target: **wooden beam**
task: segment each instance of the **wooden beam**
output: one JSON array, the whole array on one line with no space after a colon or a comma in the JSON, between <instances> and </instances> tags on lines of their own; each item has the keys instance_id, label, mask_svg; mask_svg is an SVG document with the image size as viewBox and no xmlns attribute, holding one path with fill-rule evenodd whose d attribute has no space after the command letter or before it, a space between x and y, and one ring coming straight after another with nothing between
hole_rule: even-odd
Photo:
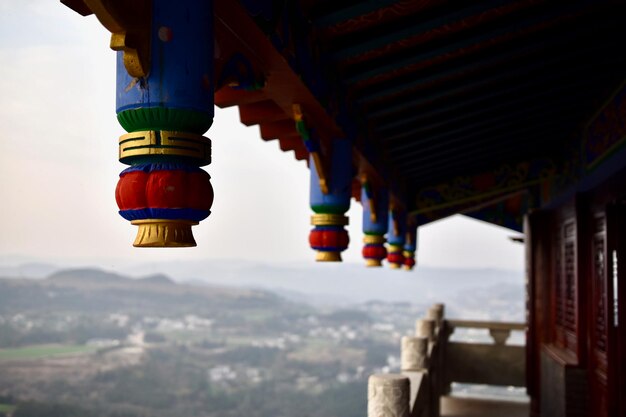
<instances>
[{"instance_id":1,"label":"wooden beam","mask_svg":"<svg viewBox=\"0 0 626 417\"><path fill-rule=\"evenodd\" d=\"M526 120L519 120L507 123L503 123L497 126L488 126L484 129L476 130L465 135L460 135L453 138L448 137L449 141L438 140L434 139L424 144L423 148L419 146L414 146L412 151L399 152L394 156L389 156L397 165L405 161L412 160L420 155L431 155L428 158L430 164L435 164L440 158L434 158L435 151L439 151L441 155L448 155L444 158L448 160L454 159L451 154L459 144L470 143L472 139L479 138L483 138L489 135L494 138L499 138L508 133L511 135L526 132L528 135L530 131L538 134L543 130L558 126L562 127L564 123L562 119L552 119L538 123L531 124ZM457 155L463 160L462 152ZM484 149L487 153L490 149Z\"/></svg>"},{"instance_id":2,"label":"wooden beam","mask_svg":"<svg viewBox=\"0 0 626 417\"><path fill-rule=\"evenodd\" d=\"M534 62L530 65L507 72L466 84L462 84L458 87L446 90L438 90L430 94L423 94L408 100L397 100L395 104L382 105L368 112L371 118L381 118L387 116L392 116L399 111L409 112L421 106L424 106L438 100L447 99L456 99L455 96L473 91L491 91L491 88L499 83L515 85L510 88L520 90L518 83L513 82L517 79L530 80L523 83L524 87L528 88L538 83L535 77L546 72L546 69L554 65L559 65L561 68L564 64L558 56L554 56L546 61ZM598 65L594 62L587 62L583 65L574 65L578 63L573 61L567 72L578 74L586 69L594 68ZM562 72L552 71L547 79L557 80L568 75ZM497 90L494 94L498 94Z\"/></svg>"},{"instance_id":3,"label":"wooden beam","mask_svg":"<svg viewBox=\"0 0 626 417\"><path fill-rule=\"evenodd\" d=\"M382 135L401 129L410 128L414 126L421 126L430 122L454 120L454 116L469 114L479 115L486 114L495 109L517 105L522 105L570 91L579 91L584 88L589 88L597 83L596 79L587 78L582 81L578 80L571 82L561 77L556 76L551 81L547 81L537 84L533 82L518 84L506 89L495 89L491 93L479 96L466 100L457 100L446 106L439 106L429 111L421 112L410 118L399 117L395 120L376 125L377 132ZM524 90L528 93L524 95L519 93ZM557 79L564 83L556 84ZM528 94L529 89L532 93Z\"/></svg>"},{"instance_id":4,"label":"wooden beam","mask_svg":"<svg viewBox=\"0 0 626 417\"><path fill-rule=\"evenodd\" d=\"M452 24L489 11L504 6L511 6L511 0L490 0L483 3L473 4L468 7L453 10L453 12L424 21L419 22L420 15L415 16L412 20L412 24L408 26L391 25L392 30L382 34L378 33L374 36L367 37L367 33L358 33L358 37L350 38L352 42L345 46L332 50L332 58L337 61L342 61L367 52L373 50L388 46L400 41L404 41L408 39L430 31L437 30ZM536 0L532 1L524 0L515 3L523 4L527 6L540 2Z\"/></svg>"},{"instance_id":5,"label":"wooden beam","mask_svg":"<svg viewBox=\"0 0 626 417\"><path fill-rule=\"evenodd\" d=\"M481 204L519 192L524 191L555 175L556 171L555 163L544 158L500 165L495 169L488 170L475 175L456 176L432 186L420 189L415 194L415 205L412 214L416 215L437 212L443 213L448 211L459 212L469 211Z\"/></svg>"},{"instance_id":6,"label":"wooden beam","mask_svg":"<svg viewBox=\"0 0 626 417\"><path fill-rule=\"evenodd\" d=\"M214 97L215 105L221 108L226 108L243 104L251 104L266 100L267 98L264 91L262 90L249 91L241 89L236 89L226 86L215 92Z\"/></svg>"},{"instance_id":7,"label":"wooden beam","mask_svg":"<svg viewBox=\"0 0 626 417\"><path fill-rule=\"evenodd\" d=\"M395 78L391 81L384 81L375 85L370 84L352 93L355 101L362 106L377 101L381 101L401 93L406 94L429 85L447 83L455 79L464 78L473 73L483 73L490 69L494 71L500 66L521 66L517 61L544 61L555 55L564 60L573 56L583 58L585 54L589 54L590 47L581 47L570 50L563 47L573 43L584 46L589 40L589 34L598 35L598 31L606 31L611 27L603 21L602 25L596 24L586 25L580 28L572 27L555 33L547 39L538 39L530 45L522 48L506 48L494 54L490 54L488 58L472 56L464 62L440 68L435 68L425 74L423 70L408 74ZM595 55L599 55L597 48L608 48L609 46L600 45L593 48Z\"/></svg>"},{"instance_id":8,"label":"wooden beam","mask_svg":"<svg viewBox=\"0 0 626 417\"><path fill-rule=\"evenodd\" d=\"M423 140L430 142L432 137L438 138L452 136L461 136L467 131L473 132L477 129L485 126L494 127L513 122L520 119L530 121L544 118L556 109L561 111L582 105L577 101L549 100L544 101L536 101L525 106L503 104L502 108L495 108L485 111L469 112L458 117L432 124L406 130L402 129L394 135L384 137L383 143L387 146L391 153L404 153L407 148L412 148L416 142ZM577 97L581 101L587 98L591 95L587 93Z\"/></svg>"},{"instance_id":9,"label":"wooden beam","mask_svg":"<svg viewBox=\"0 0 626 417\"><path fill-rule=\"evenodd\" d=\"M524 36L533 31L542 30L561 21L564 13L562 5L548 13L530 18L514 24L504 26L495 30L473 36L462 37L459 41L447 44L443 47L420 53L409 54L395 58L387 57L374 64L370 62L363 65L358 69L353 67L345 79L347 84L355 84L383 74L393 72L401 68L406 68L418 62L426 62L435 58L472 48L481 48L487 45L492 45L498 42L504 42L517 37ZM570 12L580 13L583 7L569 7ZM590 7L587 4L584 8Z\"/></svg>"},{"instance_id":10,"label":"wooden beam","mask_svg":"<svg viewBox=\"0 0 626 417\"><path fill-rule=\"evenodd\" d=\"M281 138L286 137L295 137L300 138L300 136L296 129L294 120L283 120L275 122L264 123L260 125L260 129L261 137L265 140L269 140Z\"/></svg>"},{"instance_id":11,"label":"wooden beam","mask_svg":"<svg viewBox=\"0 0 626 417\"><path fill-rule=\"evenodd\" d=\"M313 24L319 28L323 28L335 25L363 15L371 13L397 3L397 0L370 0L366 1L362 1L357 4L347 7L341 8L332 12L320 15L314 19Z\"/></svg>"}]
</instances>

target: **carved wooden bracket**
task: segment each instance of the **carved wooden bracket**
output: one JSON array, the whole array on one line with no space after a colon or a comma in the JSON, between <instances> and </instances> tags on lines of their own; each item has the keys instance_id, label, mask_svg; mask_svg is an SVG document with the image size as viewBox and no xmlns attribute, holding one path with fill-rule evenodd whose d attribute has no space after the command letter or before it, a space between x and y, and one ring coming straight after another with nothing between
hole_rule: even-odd
<instances>
[{"instance_id":1,"label":"carved wooden bracket","mask_svg":"<svg viewBox=\"0 0 626 417\"><path fill-rule=\"evenodd\" d=\"M312 158L318 175L320 188L323 194L329 194L329 182L322 158L320 145L316 140L312 138L304 120L303 112L300 104L293 104L292 108L293 110L293 117L296 124L296 129L301 136Z\"/></svg>"},{"instance_id":2,"label":"carved wooden bracket","mask_svg":"<svg viewBox=\"0 0 626 417\"><path fill-rule=\"evenodd\" d=\"M150 67L151 21L151 0L136 0L132 1L118 0L60 0L66 5L83 16L95 14L102 25L112 34L110 44L111 49L123 52L123 59L125 68L132 77L138 78L147 76Z\"/></svg>"}]
</instances>

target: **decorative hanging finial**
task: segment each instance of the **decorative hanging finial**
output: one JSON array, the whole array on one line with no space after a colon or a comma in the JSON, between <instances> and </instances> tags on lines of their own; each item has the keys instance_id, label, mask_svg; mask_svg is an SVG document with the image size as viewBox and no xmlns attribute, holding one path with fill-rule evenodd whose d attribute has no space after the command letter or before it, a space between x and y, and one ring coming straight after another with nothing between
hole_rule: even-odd
<instances>
[{"instance_id":1,"label":"decorative hanging finial","mask_svg":"<svg viewBox=\"0 0 626 417\"><path fill-rule=\"evenodd\" d=\"M404 247L403 255L405 259L404 262L404 270L412 270L416 264L415 256L417 250L418 228L411 222L409 222L408 229L406 233L406 239Z\"/></svg>"},{"instance_id":2,"label":"decorative hanging finial","mask_svg":"<svg viewBox=\"0 0 626 417\"><path fill-rule=\"evenodd\" d=\"M403 253L403 249L406 237L406 212L399 210L393 204L389 212L389 227L387 235L388 247L388 251L387 260L391 268L396 269L401 268L405 261Z\"/></svg>"},{"instance_id":3,"label":"decorative hanging finial","mask_svg":"<svg viewBox=\"0 0 626 417\"><path fill-rule=\"evenodd\" d=\"M199 168L211 162L211 141L202 135L211 127L213 119L213 18L211 1L178 3L165 0L155 0L151 3L150 24L144 29L148 31L150 60L142 59L137 71L130 71L128 49L118 52L117 71L117 119L127 133L119 138L119 161L130 166L120 174L116 195L120 215L139 227L134 246L145 247L180 247L196 245L190 227L209 216L214 196L209 174ZM129 31L125 36L126 45L139 40L131 37ZM119 44L121 38L114 31L112 47ZM103 7L109 3L89 0L86 4L98 4ZM94 10L102 22L101 14Z\"/></svg>"},{"instance_id":4,"label":"decorative hanging finial","mask_svg":"<svg viewBox=\"0 0 626 417\"><path fill-rule=\"evenodd\" d=\"M387 231L388 227L388 190L378 188L375 193L376 197L374 200L374 193L372 189L372 185L368 182L363 180L367 178L364 174L362 177L362 187L361 200L363 208L363 222L362 224L364 236L363 240L364 246L362 250L362 254L366 261L366 266L371 267L378 267L382 265L382 260L386 259L387 253L384 245L385 241L384 235Z\"/></svg>"},{"instance_id":5,"label":"decorative hanging finial","mask_svg":"<svg viewBox=\"0 0 626 417\"><path fill-rule=\"evenodd\" d=\"M310 206L315 213L311 218L311 224L316 227L310 232L309 240L311 247L318 252L315 260L326 262L341 261L341 253L348 247L349 239L348 233L344 228L348 223L348 218L344 214L350 207L352 174L351 143L347 140L334 140L330 164L330 174L329 181L324 183L328 185L327 193L323 191L316 163L310 163L311 178L310 185Z\"/></svg>"}]
</instances>

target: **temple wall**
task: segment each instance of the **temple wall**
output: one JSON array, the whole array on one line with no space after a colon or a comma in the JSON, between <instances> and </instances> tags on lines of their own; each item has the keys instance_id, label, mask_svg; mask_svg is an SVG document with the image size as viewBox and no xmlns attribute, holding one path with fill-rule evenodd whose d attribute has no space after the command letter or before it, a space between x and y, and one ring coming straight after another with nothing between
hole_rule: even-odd
<instances>
[{"instance_id":1,"label":"temple wall","mask_svg":"<svg viewBox=\"0 0 626 417\"><path fill-rule=\"evenodd\" d=\"M626 172L621 172L587 193L579 193L557 207L537 211L530 214L526 220L527 244L527 310L529 326L527 345L527 358L528 392L532 399L531 408L533 416L596 416L601 417L624 416L624 370L626 338L623 324L624 308L619 308L625 298L626 274L619 264L626 265L626 186Z\"/></svg>"}]
</instances>

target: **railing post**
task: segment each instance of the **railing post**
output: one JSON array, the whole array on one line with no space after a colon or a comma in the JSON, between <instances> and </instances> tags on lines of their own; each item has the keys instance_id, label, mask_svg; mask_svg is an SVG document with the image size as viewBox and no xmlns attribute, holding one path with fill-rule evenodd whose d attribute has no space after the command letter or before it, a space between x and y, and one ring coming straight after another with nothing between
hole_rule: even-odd
<instances>
[{"instance_id":1,"label":"railing post","mask_svg":"<svg viewBox=\"0 0 626 417\"><path fill-rule=\"evenodd\" d=\"M432 344L435 340L435 321L431 319L417 319L415 327L415 337L424 337L428 339Z\"/></svg>"},{"instance_id":2,"label":"railing post","mask_svg":"<svg viewBox=\"0 0 626 417\"><path fill-rule=\"evenodd\" d=\"M407 377L397 374L374 374L369 377L368 386L368 409L367 413L368 417L410 417L410 383Z\"/></svg>"},{"instance_id":3,"label":"railing post","mask_svg":"<svg viewBox=\"0 0 626 417\"><path fill-rule=\"evenodd\" d=\"M435 323L437 332L440 331L443 323L444 317L445 308L443 304L438 303L433 305L432 307L428 309L427 314L427 318L433 320Z\"/></svg>"},{"instance_id":4,"label":"railing post","mask_svg":"<svg viewBox=\"0 0 626 417\"><path fill-rule=\"evenodd\" d=\"M491 336L495 344L503 347L510 336L511 330L509 329L489 329L490 336Z\"/></svg>"},{"instance_id":5,"label":"railing post","mask_svg":"<svg viewBox=\"0 0 626 417\"><path fill-rule=\"evenodd\" d=\"M431 381L431 417L437 417L440 415L440 398L444 393L446 372L444 359L447 339L447 333L445 329L444 317L445 309L444 304L436 303L427 311L427 317L434 322L436 332L434 346L432 352L432 356L433 366L430 367L434 370Z\"/></svg>"},{"instance_id":6,"label":"railing post","mask_svg":"<svg viewBox=\"0 0 626 417\"><path fill-rule=\"evenodd\" d=\"M401 338L401 371L423 371L428 369L428 339L424 337L408 337L406 336Z\"/></svg>"}]
</instances>

